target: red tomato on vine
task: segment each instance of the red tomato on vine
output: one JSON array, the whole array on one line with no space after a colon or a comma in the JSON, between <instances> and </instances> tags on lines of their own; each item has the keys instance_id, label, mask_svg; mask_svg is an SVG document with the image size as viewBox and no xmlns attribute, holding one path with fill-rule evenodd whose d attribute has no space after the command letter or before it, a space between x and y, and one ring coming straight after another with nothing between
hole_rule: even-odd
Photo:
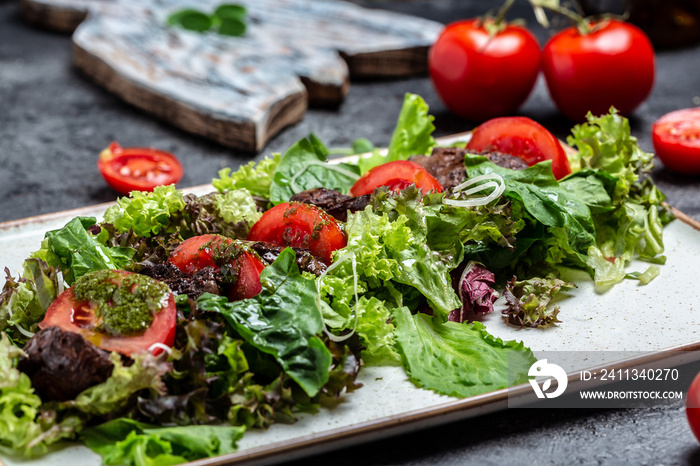
<instances>
[{"instance_id":1,"label":"red tomato on vine","mask_svg":"<svg viewBox=\"0 0 700 466\"><path fill-rule=\"evenodd\" d=\"M594 22L581 18L579 25L565 29L552 37L546 44L543 50L542 67L550 94L561 113L575 121L583 120L589 111L595 115L606 114L613 105L622 115L629 115L648 97L653 87L655 72L655 59L653 47L645 33L635 26L615 19L605 19Z\"/></svg>"},{"instance_id":2,"label":"red tomato on vine","mask_svg":"<svg viewBox=\"0 0 700 466\"><path fill-rule=\"evenodd\" d=\"M473 19L456 22L447 26L432 47L429 54L429 69L432 82L440 98L451 111L461 117L475 121L483 121L494 117L512 114L523 104L533 89L540 67L540 47L535 37L524 27L502 22L502 11L498 18Z\"/></svg>"}]
</instances>

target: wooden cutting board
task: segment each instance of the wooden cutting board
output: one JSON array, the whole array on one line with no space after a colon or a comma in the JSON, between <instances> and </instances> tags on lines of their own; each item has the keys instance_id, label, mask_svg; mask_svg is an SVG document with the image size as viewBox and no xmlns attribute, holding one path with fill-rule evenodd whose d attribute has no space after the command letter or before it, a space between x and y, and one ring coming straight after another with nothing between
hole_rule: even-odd
<instances>
[{"instance_id":1,"label":"wooden cutting board","mask_svg":"<svg viewBox=\"0 0 700 466\"><path fill-rule=\"evenodd\" d=\"M89 77L127 102L186 131L209 138L224 145L250 152L260 151L269 139L285 127L301 120L308 106L338 106L349 89L349 78L382 78L418 75L427 73L427 50L443 27L439 23L386 11L367 9L342 1L312 0L236 0L232 1L186 0L21 0L23 16L32 23L52 30L73 31L74 64ZM167 25L170 13L188 7L211 13L221 3L239 3L248 9L248 29L245 37L226 37L213 32L198 33Z\"/></svg>"}]
</instances>

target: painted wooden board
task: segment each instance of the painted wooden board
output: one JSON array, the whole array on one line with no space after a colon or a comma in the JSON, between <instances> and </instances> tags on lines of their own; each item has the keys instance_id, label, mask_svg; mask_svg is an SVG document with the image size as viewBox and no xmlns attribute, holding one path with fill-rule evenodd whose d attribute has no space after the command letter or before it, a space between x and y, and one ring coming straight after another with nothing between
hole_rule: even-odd
<instances>
[{"instance_id":1,"label":"painted wooden board","mask_svg":"<svg viewBox=\"0 0 700 466\"><path fill-rule=\"evenodd\" d=\"M165 21L171 13L189 7L212 12L222 0L22 0L23 15L30 22L53 30L73 31L74 64L88 76L127 102L186 131L209 138L227 146L251 152L259 152L269 139L285 127L301 120L308 106L338 106L348 91L350 77L395 77L425 74L427 70L427 50L443 27L439 23L382 10L365 9L347 2L326 0L235 0L248 8L248 30L244 38L229 37L210 32L202 34L168 26Z\"/></svg>"}]
</instances>

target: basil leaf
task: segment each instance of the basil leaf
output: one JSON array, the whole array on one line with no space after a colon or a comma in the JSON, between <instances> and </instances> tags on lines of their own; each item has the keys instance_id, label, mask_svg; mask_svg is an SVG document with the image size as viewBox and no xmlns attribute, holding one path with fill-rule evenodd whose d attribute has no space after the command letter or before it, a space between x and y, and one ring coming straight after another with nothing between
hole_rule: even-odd
<instances>
[{"instance_id":1,"label":"basil leaf","mask_svg":"<svg viewBox=\"0 0 700 466\"><path fill-rule=\"evenodd\" d=\"M198 32L201 32L209 30L213 24L212 18L208 15L197 10L191 9L184 9L186 10L181 10L169 16L167 20L168 24L175 26L179 26L185 29Z\"/></svg>"}]
</instances>

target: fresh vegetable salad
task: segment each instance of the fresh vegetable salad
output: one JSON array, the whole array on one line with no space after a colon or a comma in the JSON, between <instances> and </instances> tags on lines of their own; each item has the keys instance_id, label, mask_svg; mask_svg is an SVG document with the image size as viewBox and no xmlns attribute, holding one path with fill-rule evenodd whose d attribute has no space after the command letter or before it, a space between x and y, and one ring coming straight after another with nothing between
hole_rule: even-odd
<instances>
[{"instance_id":1,"label":"fresh vegetable salad","mask_svg":"<svg viewBox=\"0 0 700 466\"><path fill-rule=\"evenodd\" d=\"M650 176L653 156L640 150L626 120L612 111L573 128L565 173L552 174L553 157L537 153L536 136L494 135L497 150L482 141L479 148L437 147L427 106L419 96L407 94L389 149L336 163L318 138L309 135L286 151L236 170L223 169L213 181L216 192L202 196L186 195L168 186L123 197L101 219L77 217L46 236L15 278L9 270L0 299L0 452L28 457L40 456L55 442L75 439L101 455L105 464L173 464L232 452L247 429L264 429L274 423L293 423L297 413L322 409L362 386L355 380L364 365L402 366L416 387L455 397L468 397L524 382L535 357L522 343L492 337L479 320L503 296L500 319L529 330L566 323L566 311L551 303L557 293L577 286L560 278L562 267L586 270L598 286L609 286L624 279L652 280L664 261L663 226L673 219ZM632 258L648 261L646 270L626 270Z\"/></svg>"}]
</instances>

